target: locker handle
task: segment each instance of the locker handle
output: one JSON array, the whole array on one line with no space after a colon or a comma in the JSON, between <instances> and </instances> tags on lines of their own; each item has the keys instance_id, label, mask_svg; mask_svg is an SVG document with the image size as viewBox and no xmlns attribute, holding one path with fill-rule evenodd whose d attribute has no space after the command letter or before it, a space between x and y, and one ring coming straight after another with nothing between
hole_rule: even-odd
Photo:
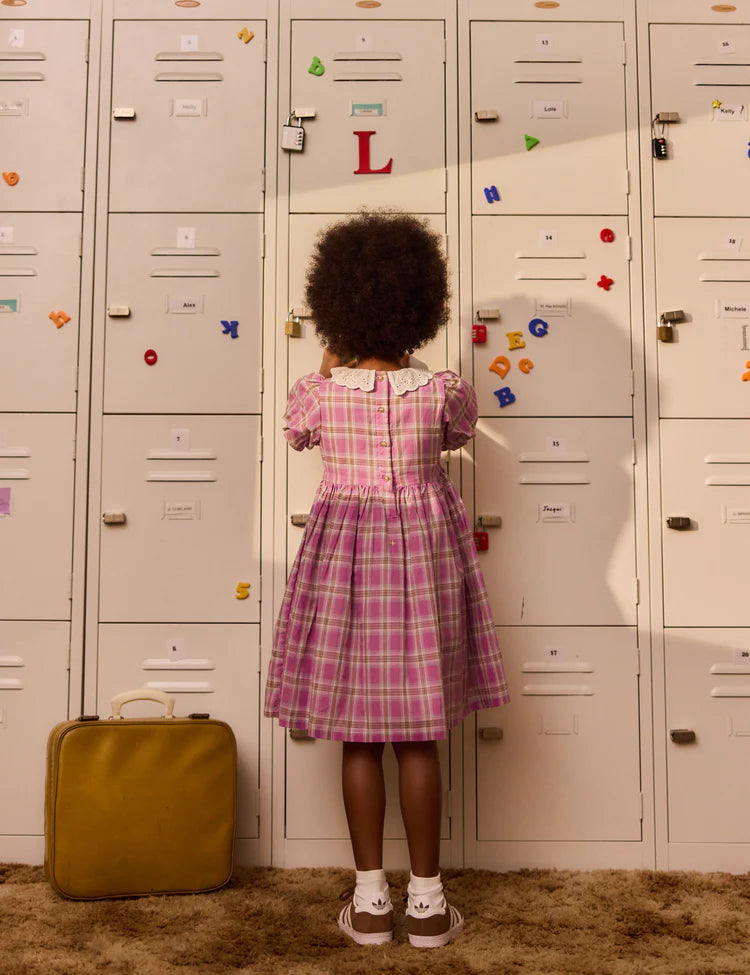
<instances>
[{"instance_id":1,"label":"locker handle","mask_svg":"<svg viewBox=\"0 0 750 975\"><path fill-rule=\"evenodd\" d=\"M296 741L314 741L315 739L309 734L307 730L301 729L289 729L289 738Z\"/></svg>"},{"instance_id":2,"label":"locker handle","mask_svg":"<svg viewBox=\"0 0 750 975\"><path fill-rule=\"evenodd\" d=\"M517 280L585 280L587 276L584 272L558 273L526 272L518 272L515 276Z\"/></svg>"},{"instance_id":3,"label":"locker handle","mask_svg":"<svg viewBox=\"0 0 750 975\"><path fill-rule=\"evenodd\" d=\"M745 262L750 261L750 257L748 257L737 255L714 255L708 252L701 252L698 257L698 261L743 261Z\"/></svg>"},{"instance_id":4,"label":"locker handle","mask_svg":"<svg viewBox=\"0 0 750 975\"><path fill-rule=\"evenodd\" d=\"M732 476L721 475L706 478L704 482L706 486L750 486L750 476L741 477L741 476L732 477Z\"/></svg>"},{"instance_id":5,"label":"locker handle","mask_svg":"<svg viewBox=\"0 0 750 975\"><path fill-rule=\"evenodd\" d=\"M46 80L45 74L38 72L16 72L0 70L0 81L33 82Z\"/></svg>"},{"instance_id":6,"label":"locker handle","mask_svg":"<svg viewBox=\"0 0 750 975\"><path fill-rule=\"evenodd\" d=\"M750 464L750 454L708 454L704 459L704 463L709 464Z\"/></svg>"},{"instance_id":7,"label":"locker handle","mask_svg":"<svg viewBox=\"0 0 750 975\"><path fill-rule=\"evenodd\" d=\"M197 51L178 51L176 52L160 52L155 55L154 60L158 62L182 62L187 61L191 62L195 61L199 62L206 61L224 61L224 56L219 52Z\"/></svg>"},{"instance_id":8,"label":"locker handle","mask_svg":"<svg viewBox=\"0 0 750 975\"><path fill-rule=\"evenodd\" d=\"M0 481L5 480L15 480L30 479L31 475L29 471L25 469L12 469L4 470L0 469Z\"/></svg>"},{"instance_id":9,"label":"locker handle","mask_svg":"<svg viewBox=\"0 0 750 975\"><path fill-rule=\"evenodd\" d=\"M711 689L711 696L715 698L750 698L750 685L738 685L734 686L718 686Z\"/></svg>"},{"instance_id":10,"label":"locker handle","mask_svg":"<svg viewBox=\"0 0 750 975\"><path fill-rule=\"evenodd\" d=\"M525 696L594 696L594 689L589 685L584 685L562 684L558 685L546 684L539 684L535 685L524 685L521 693ZM750 694L750 687L748 691Z\"/></svg>"},{"instance_id":11,"label":"locker handle","mask_svg":"<svg viewBox=\"0 0 750 975\"><path fill-rule=\"evenodd\" d=\"M217 480L216 475L210 471L153 471L146 475L147 482L213 482Z\"/></svg>"},{"instance_id":12,"label":"locker handle","mask_svg":"<svg viewBox=\"0 0 750 975\"><path fill-rule=\"evenodd\" d=\"M732 282L739 283L746 283L750 282L750 276L745 272L744 277L739 270L734 273L728 271L721 275L713 274L702 274L698 277L700 282L709 283Z\"/></svg>"},{"instance_id":13,"label":"locker handle","mask_svg":"<svg viewBox=\"0 0 750 975\"><path fill-rule=\"evenodd\" d=\"M23 657L11 655L0 656L0 667L24 667Z\"/></svg>"},{"instance_id":14,"label":"locker handle","mask_svg":"<svg viewBox=\"0 0 750 975\"><path fill-rule=\"evenodd\" d=\"M0 679L0 690L21 690L24 686L22 680L12 679Z\"/></svg>"},{"instance_id":15,"label":"locker handle","mask_svg":"<svg viewBox=\"0 0 750 975\"><path fill-rule=\"evenodd\" d=\"M478 734L479 738L483 740L497 740L495 741L503 740L504 735L503 728L488 726L479 729Z\"/></svg>"},{"instance_id":16,"label":"locker handle","mask_svg":"<svg viewBox=\"0 0 750 975\"><path fill-rule=\"evenodd\" d=\"M167 460L171 459L180 460L216 460L217 456L215 451L208 449L197 449L184 451L163 449L153 449L148 452L146 460Z\"/></svg>"},{"instance_id":17,"label":"locker handle","mask_svg":"<svg viewBox=\"0 0 750 975\"><path fill-rule=\"evenodd\" d=\"M213 693L214 689L209 682L197 681L154 681L152 682L146 682L145 687L151 689L165 692L169 694L174 693Z\"/></svg>"},{"instance_id":18,"label":"locker handle","mask_svg":"<svg viewBox=\"0 0 750 975\"><path fill-rule=\"evenodd\" d=\"M716 675L750 675L750 664L713 664L710 669L710 673Z\"/></svg>"},{"instance_id":19,"label":"locker handle","mask_svg":"<svg viewBox=\"0 0 750 975\"><path fill-rule=\"evenodd\" d=\"M591 484L591 479L584 474L523 474L518 479L518 484Z\"/></svg>"},{"instance_id":20,"label":"locker handle","mask_svg":"<svg viewBox=\"0 0 750 975\"><path fill-rule=\"evenodd\" d=\"M723 61L719 62L715 61L696 61L692 63L695 66L728 67L750 67L750 62L739 62Z\"/></svg>"},{"instance_id":21,"label":"locker handle","mask_svg":"<svg viewBox=\"0 0 750 975\"><path fill-rule=\"evenodd\" d=\"M181 269L164 269L158 268L151 271L150 276L158 278L173 277L177 278L182 277L194 277L211 278L220 276L220 272L213 269L191 269L187 268Z\"/></svg>"},{"instance_id":22,"label":"locker handle","mask_svg":"<svg viewBox=\"0 0 750 975\"><path fill-rule=\"evenodd\" d=\"M672 729L670 732L670 737L672 741L678 744L688 744L695 743L696 739L696 735L693 730L685 729Z\"/></svg>"},{"instance_id":23,"label":"locker handle","mask_svg":"<svg viewBox=\"0 0 750 975\"><path fill-rule=\"evenodd\" d=\"M554 662L531 662L523 664L521 671L523 673L593 673L594 669L591 664L584 662Z\"/></svg>"},{"instance_id":24,"label":"locker handle","mask_svg":"<svg viewBox=\"0 0 750 975\"><path fill-rule=\"evenodd\" d=\"M0 270L0 276L15 277L20 277L37 276L37 271L32 268L8 268L2 267Z\"/></svg>"},{"instance_id":25,"label":"locker handle","mask_svg":"<svg viewBox=\"0 0 750 975\"><path fill-rule=\"evenodd\" d=\"M554 54L550 53L546 54L534 53L530 53L516 58L513 63L517 64L532 63L582 63L583 59L581 56L572 54Z\"/></svg>"},{"instance_id":26,"label":"locker handle","mask_svg":"<svg viewBox=\"0 0 750 975\"><path fill-rule=\"evenodd\" d=\"M150 658L143 661L142 665L142 669L147 670L216 670L215 665L210 659L204 658L194 658L179 660L175 660L167 658Z\"/></svg>"},{"instance_id":27,"label":"locker handle","mask_svg":"<svg viewBox=\"0 0 750 975\"><path fill-rule=\"evenodd\" d=\"M155 248L150 252L151 256L198 256L202 257L215 256L220 256L221 252L217 247L201 247L185 248L164 246Z\"/></svg>"},{"instance_id":28,"label":"locker handle","mask_svg":"<svg viewBox=\"0 0 750 975\"><path fill-rule=\"evenodd\" d=\"M569 462L573 463L584 462L590 462L589 456L582 452L572 452L550 451L548 452L524 452L519 455L519 462L523 463L550 462Z\"/></svg>"},{"instance_id":29,"label":"locker handle","mask_svg":"<svg viewBox=\"0 0 750 975\"><path fill-rule=\"evenodd\" d=\"M23 447L6 447L4 448L0 448L0 458L26 458L31 456L30 449Z\"/></svg>"},{"instance_id":30,"label":"locker handle","mask_svg":"<svg viewBox=\"0 0 750 975\"><path fill-rule=\"evenodd\" d=\"M398 61L402 60L402 55L397 52L364 51L346 52L338 52L333 55L333 61Z\"/></svg>"},{"instance_id":31,"label":"locker handle","mask_svg":"<svg viewBox=\"0 0 750 975\"><path fill-rule=\"evenodd\" d=\"M334 82L399 82L403 80L402 75L396 72L347 72L338 74L333 77Z\"/></svg>"},{"instance_id":32,"label":"locker handle","mask_svg":"<svg viewBox=\"0 0 750 975\"><path fill-rule=\"evenodd\" d=\"M0 61L42 61L46 60L46 56L43 52L19 50L2 50L0 53Z\"/></svg>"},{"instance_id":33,"label":"locker handle","mask_svg":"<svg viewBox=\"0 0 750 975\"><path fill-rule=\"evenodd\" d=\"M538 259L542 260L551 259L583 259L587 257L586 253L582 251L558 252L553 253L549 251L538 250L529 252L521 251L517 251L514 256L517 259Z\"/></svg>"},{"instance_id":34,"label":"locker handle","mask_svg":"<svg viewBox=\"0 0 750 975\"><path fill-rule=\"evenodd\" d=\"M524 75L512 80L514 84L579 84L583 83L583 79L577 75L559 76L557 78L542 74L536 74L532 75Z\"/></svg>"},{"instance_id":35,"label":"locker handle","mask_svg":"<svg viewBox=\"0 0 750 975\"><path fill-rule=\"evenodd\" d=\"M217 72L159 72L154 77L155 82L220 82L224 80L223 74Z\"/></svg>"},{"instance_id":36,"label":"locker handle","mask_svg":"<svg viewBox=\"0 0 750 975\"><path fill-rule=\"evenodd\" d=\"M38 255L38 250L31 246L8 244L4 244L0 246L0 256L9 255L17 256L26 255Z\"/></svg>"},{"instance_id":37,"label":"locker handle","mask_svg":"<svg viewBox=\"0 0 750 975\"><path fill-rule=\"evenodd\" d=\"M740 82L728 81L723 79L712 81L703 81L693 80L692 85L696 87L723 87L727 88L742 87L750 87L750 82Z\"/></svg>"}]
</instances>

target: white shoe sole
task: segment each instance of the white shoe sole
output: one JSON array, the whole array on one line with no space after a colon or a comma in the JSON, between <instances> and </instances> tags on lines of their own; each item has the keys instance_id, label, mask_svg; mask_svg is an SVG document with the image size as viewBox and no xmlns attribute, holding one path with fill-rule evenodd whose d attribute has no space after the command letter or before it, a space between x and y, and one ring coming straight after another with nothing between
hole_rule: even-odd
<instances>
[{"instance_id":1,"label":"white shoe sole","mask_svg":"<svg viewBox=\"0 0 750 975\"><path fill-rule=\"evenodd\" d=\"M393 930L381 932L367 933L357 931L351 924L351 919L352 903L350 902L341 911L338 918L338 927L356 943L363 946L372 945L378 945L390 943L393 939Z\"/></svg>"}]
</instances>

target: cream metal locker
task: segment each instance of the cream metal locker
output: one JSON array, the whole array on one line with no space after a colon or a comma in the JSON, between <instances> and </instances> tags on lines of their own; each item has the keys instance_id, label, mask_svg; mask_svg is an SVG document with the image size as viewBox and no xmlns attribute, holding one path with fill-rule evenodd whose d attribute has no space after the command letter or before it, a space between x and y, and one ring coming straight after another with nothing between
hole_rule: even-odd
<instances>
[{"instance_id":1,"label":"cream metal locker","mask_svg":"<svg viewBox=\"0 0 750 975\"><path fill-rule=\"evenodd\" d=\"M165 412L260 413L263 282L263 217L253 214L112 214L110 218L104 396L105 412L152 413Z\"/></svg>"},{"instance_id":2,"label":"cream metal locker","mask_svg":"<svg viewBox=\"0 0 750 975\"><path fill-rule=\"evenodd\" d=\"M349 835L341 793L341 743L308 739L291 739L287 731L286 764L287 795L304 796L306 800L288 802L286 809L286 836L288 840L348 840ZM386 745L383 764L386 782L387 800L384 840L405 839L398 802L398 767L392 748ZM449 742L447 738L438 744L442 770L444 793L450 793ZM443 801L441 837L447 840L450 836L449 799Z\"/></svg>"},{"instance_id":3,"label":"cream metal locker","mask_svg":"<svg viewBox=\"0 0 750 975\"><path fill-rule=\"evenodd\" d=\"M569 627L499 627L498 632L505 658L512 702L502 708L478 713L476 746L478 841L639 841L641 837L641 797L639 739L638 653L635 629L622 627L583 628Z\"/></svg>"},{"instance_id":4,"label":"cream metal locker","mask_svg":"<svg viewBox=\"0 0 750 975\"><path fill-rule=\"evenodd\" d=\"M733 218L750 215L750 200L746 192L750 132L748 96L750 88L750 26L729 22L722 24L683 23L679 24L652 23L650 27L651 119L663 118L666 113L677 113L678 122L654 123L654 136L667 139L667 158L653 160L654 211L657 216L724 216ZM696 19L711 15L707 2ZM683 16L690 20L696 13L685 8Z\"/></svg>"},{"instance_id":5,"label":"cream metal locker","mask_svg":"<svg viewBox=\"0 0 750 975\"><path fill-rule=\"evenodd\" d=\"M658 345L659 401L660 415L664 417L741 417L750 415L750 344L747 337L750 324L750 220L733 217L728 219L709 218L689 219L664 218L656 220L656 275L657 309L659 317L678 312L678 319L665 334L669 340Z\"/></svg>"},{"instance_id":6,"label":"cream metal locker","mask_svg":"<svg viewBox=\"0 0 750 975\"><path fill-rule=\"evenodd\" d=\"M110 211L166 211L259 212L263 210L266 82L265 48L266 24L260 21L121 21L114 24L114 47L112 101ZM243 30L253 37L246 43L241 35Z\"/></svg>"},{"instance_id":7,"label":"cream metal locker","mask_svg":"<svg viewBox=\"0 0 750 975\"><path fill-rule=\"evenodd\" d=\"M75 437L75 416L63 414L0 414L0 550L5 568L0 594L0 620L70 620L73 522L73 500Z\"/></svg>"},{"instance_id":8,"label":"cream metal locker","mask_svg":"<svg viewBox=\"0 0 750 975\"><path fill-rule=\"evenodd\" d=\"M226 721L235 733L238 749L238 814L237 836L241 838L258 838L259 739L259 687L260 681L259 634L257 625L214 625L210 626L175 624L127 625L107 624L100 627L100 660L98 674L98 714L103 717L108 716L111 698L125 689L145 688L163 691L176 697L175 713L182 717L192 713L209 713L211 718ZM160 706L148 702L140 702L128 707L128 714L160 715Z\"/></svg>"},{"instance_id":9,"label":"cream metal locker","mask_svg":"<svg viewBox=\"0 0 750 975\"><path fill-rule=\"evenodd\" d=\"M747 567L750 524L750 420L729 419L682 420L670 419L661 422L662 488L662 522L664 577L664 617L666 626L742 626L750 623L747 597L750 574Z\"/></svg>"},{"instance_id":10,"label":"cream metal locker","mask_svg":"<svg viewBox=\"0 0 750 975\"><path fill-rule=\"evenodd\" d=\"M16 622L0 621L0 766L4 770L0 780L0 835L42 836L44 832L43 812L47 738L52 725L68 718L68 675L70 640L70 624L66 622Z\"/></svg>"},{"instance_id":11,"label":"cream metal locker","mask_svg":"<svg viewBox=\"0 0 750 975\"><path fill-rule=\"evenodd\" d=\"M352 213L365 202L370 206L393 206L413 212L440 213L445 212L446 176L445 97L445 25L443 20L324 20L295 20L292 24L291 53L291 112L303 115L304 141L302 152L290 152L290 208L292 212Z\"/></svg>"},{"instance_id":12,"label":"cream metal locker","mask_svg":"<svg viewBox=\"0 0 750 975\"><path fill-rule=\"evenodd\" d=\"M750 741L750 634L747 629L673 629L666 633L667 746L669 802L669 839L671 843L746 844L750 841L750 785L746 774ZM735 865L748 863L746 854L737 852L733 858Z\"/></svg>"},{"instance_id":13,"label":"cream metal locker","mask_svg":"<svg viewBox=\"0 0 750 975\"><path fill-rule=\"evenodd\" d=\"M0 213L0 410L39 412L75 412L78 372L81 218L79 214Z\"/></svg>"},{"instance_id":14,"label":"cream metal locker","mask_svg":"<svg viewBox=\"0 0 750 975\"><path fill-rule=\"evenodd\" d=\"M89 22L81 20L14 20L3 20L0 32L0 210L25 211L81 211L83 202L83 175L86 120Z\"/></svg>"},{"instance_id":15,"label":"cream metal locker","mask_svg":"<svg viewBox=\"0 0 750 975\"><path fill-rule=\"evenodd\" d=\"M480 414L489 416L612 415L628 416L632 414L632 367L630 321L630 239L624 217L509 217L499 220L484 216L473 218L473 296L477 337L487 340L473 344L474 376Z\"/></svg>"},{"instance_id":16,"label":"cream metal locker","mask_svg":"<svg viewBox=\"0 0 750 975\"><path fill-rule=\"evenodd\" d=\"M259 542L260 418L250 417L177 415L173 416L108 416L104 418L102 493L100 622L258 622L260 589Z\"/></svg>"},{"instance_id":17,"label":"cream metal locker","mask_svg":"<svg viewBox=\"0 0 750 975\"><path fill-rule=\"evenodd\" d=\"M524 22L475 20L471 25L471 107L472 209L474 213L511 214L627 214L629 186L625 106L625 53L623 23L541 22L530 19Z\"/></svg>"},{"instance_id":18,"label":"cream metal locker","mask_svg":"<svg viewBox=\"0 0 750 975\"><path fill-rule=\"evenodd\" d=\"M474 446L476 519L500 518L500 527L488 527L489 549L479 553L496 625L635 625L638 596L635 559L633 437L630 419L535 419L480 419Z\"/></svg>"}]
</instances>

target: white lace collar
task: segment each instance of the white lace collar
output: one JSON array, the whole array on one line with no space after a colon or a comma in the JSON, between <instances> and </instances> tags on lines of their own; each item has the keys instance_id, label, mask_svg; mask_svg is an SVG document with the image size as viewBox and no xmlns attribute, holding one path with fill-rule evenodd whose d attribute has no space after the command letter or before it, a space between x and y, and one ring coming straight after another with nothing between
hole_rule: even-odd
<instances>
[{"instance_id":1,"label":"white lace collar","mask_svg":"<svg viewBox=\"0 0 750 975\"><path fill-rule=\"evenodd\" d=\"M376 374L386 375L392 389L396 395L402 395L406 392L415 390L431 381L434 375L428 370L413 368L404 368L397 370L385 370L381 372L374 369L362 369L343 366L332 368L331 377L337 385L351 389L359 389L370 392L375 388Z\"/></svg>"}]
</instances>

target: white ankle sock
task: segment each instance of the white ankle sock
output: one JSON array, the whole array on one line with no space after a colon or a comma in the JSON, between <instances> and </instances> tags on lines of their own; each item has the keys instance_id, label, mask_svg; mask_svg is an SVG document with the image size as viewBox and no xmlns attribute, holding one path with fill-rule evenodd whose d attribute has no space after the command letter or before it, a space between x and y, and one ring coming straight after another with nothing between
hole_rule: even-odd
<instances>
[{"instance_id":1,"label":"white ankle sock","mask_svg":"<svg viewBox=\"0 0 750 975\"><path fill-rule=\"evenodd\" d=\"M384 869L365 871L355 870L355 897L358 902L363 902L368 906L361 909L369 909L377 905L379 900L384 907L390 904L387 881Z\"/></svg>"},{"instance_id":2,"label":"white ankle sock","mask_svg":"<svg viewBox=\"0 0 750 975\"><path fill-rule=\"evenodd\" d=\"M409 902L406 913L413 916L428 917L434 914L444 914L446 909L442 883L440 874L426 878L416 876L411 872L408 888Z\"/></svg>"}]
</instances>

